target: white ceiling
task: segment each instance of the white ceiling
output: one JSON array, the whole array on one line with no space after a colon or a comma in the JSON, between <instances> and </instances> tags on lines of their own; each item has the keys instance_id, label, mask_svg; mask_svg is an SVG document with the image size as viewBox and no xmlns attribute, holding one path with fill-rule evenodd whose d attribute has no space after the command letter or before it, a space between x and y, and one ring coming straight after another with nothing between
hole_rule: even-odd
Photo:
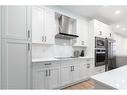
<instances>
[{"instance_id":1,"label":"white ceiling","mask_svg":"<svg viewBox=\"0 0 127 95\"><path fill-rule=\"evenodd\" d=\"M56 6L67 10L68 10L72 12L76 13L85 17L87 17L91 19L96 19L112 26L114 31L116 32L127 36L127 10L127 6L94 6L90 5L78 6L71 5L69 6ZM116 15L115 12L116 11L119 10L120 12L121 13ZM121 26L118 28L116 28L117 23L118 24ZM122 28L126 28L126 30L123 31Z\"/></svg>"}]
</instances>

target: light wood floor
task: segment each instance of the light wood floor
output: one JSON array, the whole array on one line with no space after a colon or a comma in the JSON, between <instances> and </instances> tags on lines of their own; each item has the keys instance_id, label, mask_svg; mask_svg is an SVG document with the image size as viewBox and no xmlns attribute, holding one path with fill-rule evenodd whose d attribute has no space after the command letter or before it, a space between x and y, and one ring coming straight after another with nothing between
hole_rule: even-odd
<instances>
[{"instance_id":1,"label":"light wood floor","mask_svg":"<svg viewBox=\"0 0 127 95\"><path fill-rule=\"evenodd\" d=\"M64 90L78 90L91 89L95 88L95 84L93 80L89 80L82 82L68 87L63 89Z\"/></svg>"}]
</instances>

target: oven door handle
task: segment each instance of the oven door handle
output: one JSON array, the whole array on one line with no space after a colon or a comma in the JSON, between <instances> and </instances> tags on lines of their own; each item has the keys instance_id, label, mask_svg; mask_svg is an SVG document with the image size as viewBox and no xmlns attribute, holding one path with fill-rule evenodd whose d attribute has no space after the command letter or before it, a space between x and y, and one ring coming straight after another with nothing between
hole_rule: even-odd
<instances>
[{"instance_id":1,"label":"oven door handle","mask_svg":"<svg viewBox=\"0 0 127 95\"><path fill-rule=\"evenodd\" d=\"M96 54L106 54L106 52L96 52Z\"/></svg>"}]
</instances>

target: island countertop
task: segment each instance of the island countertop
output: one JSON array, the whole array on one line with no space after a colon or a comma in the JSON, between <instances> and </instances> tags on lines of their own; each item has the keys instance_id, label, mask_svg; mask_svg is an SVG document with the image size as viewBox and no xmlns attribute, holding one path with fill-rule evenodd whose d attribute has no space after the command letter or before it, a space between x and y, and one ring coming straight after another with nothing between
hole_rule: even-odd
<instances>
[{"instance_id":1,"label":"island countertop","mask_svg":"<svg viewBox=\"0 0 127 95\"><path fill-rule=\"evenodd\" d=\"M106 85L108 85L116 89L127 89L127 65L125 66L123 66L113 70L109 71L99 74L92 76L91 78L95 80L96 81L100 82Z\"/></svg>"}]
</instances>

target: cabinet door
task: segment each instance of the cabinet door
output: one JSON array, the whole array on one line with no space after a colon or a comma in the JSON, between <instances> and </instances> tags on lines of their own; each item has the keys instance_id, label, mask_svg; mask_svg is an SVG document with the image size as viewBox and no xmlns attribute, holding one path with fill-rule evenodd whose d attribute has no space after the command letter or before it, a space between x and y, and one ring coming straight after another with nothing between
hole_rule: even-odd
<instances>
[{"instance_id":1,"label":"cabinet door","mask_svg":"<svg viewBox=\"0 0 127 95\"><path fill-rule=\"evenodd\" d=\"M81 64L81 78L84 79L88 78L88 73L87 75L88 71L87 73L87 67L86 63L82 63L84 64Z\"/></svg>"},{"instance_id":2,"label":"cabinet door","mask_svg":"<svg viewBox=\"0 0 127 95\"><path fill-rule=\"evenodd\" d=\"M71 73L71 67L69 66L64 66L62 67L61 68L61 85L63 86L68 84L71 83L72 79L72 74L71 76L72 71Z\"/></svg>"},{"instance_id":3,"label":"cabinet door","mask_svg":"<svg viewBox=\"0 0 127 95\"><path fill-rule=\"evenodd\" d=\"M48 83L47 81L48 84L48 88L50 89L57 88L61 85L59 85L60 81L60 71L59 67L55 67L57 68L50 68L49 70Z\"/></svg>"},{"instance_id":4,"label":"cabinet door","mask_svg":"<svg viewBox=\"0 0 127 95\"><path fill-rule=\"evenodd\" d=\"M92 20L95 22L93 22L94 26L94 36L100 37L104 37L105 34L104 31L105 33L104 28L104 24L101 22L96 20Z\"/></svg>"},{"instance_id":5,"label":"cabinet door","mask_svg":"<svg viewBox=\"0 0 127 95\"><path fill-rule=\"evenodd\" d=\"M44 32L44 9L43 9L39 7L32 7L32 43L43 43L45 41Z\"/></svg>"},{"instance_id":6,"label":"cabinet door","mask_svg":"<svg viewBox=\"0 0 127 95\"><path fill-rule=\"evenodd\" d=\"M75 82L79 80L80 80L80 65L74 65L73 68L73 82Z\"/></svg>"},{"instance_id":7,"label":"cabinet door","mask_svg":"<svg viewBox=\"0 0 127 95\"><path fill-rule=\"evenodd\" d=\"M73 40L74 42L74 46L87 46L88 44L87 45L88 35L88 25L87 21L86 21L83 19L77 19L77 34L80 36L78 38Z\"/></svg>"},{"instance_id":8,"label":"cabinet door","mask_svg":"<svg viewBox=\"0 0 127 95\"><path fill-rule=\"evenodd\" d=\"M86 69L87 71L87 76L89 77L93 75L94 67L94 60L92 59L87 59Z\"/></svg>"},{"instance_id":9,"label":"cabinet door","mask_svg":"<svg viewBox=\"0 0 127 95\"><path fill-rule=\"evenodd\" d=\"M109 38L113 39L113 32L111 27L108 27L107 32L108 30L107 38Z\"/></svg>"},{"instance_id":10,"label":"cabinet door","mask_svg":"<svg viewBox=\"0 0 127 95\"><path fill-rule=\"evenodd\" d=\"M36 71L33 71L33 72L32 76L33 74L32 79L33 79L32 82L32 88L35 89L45 89L46 87L45 81L46 79L47 74L45 73L47 73L46 70L40 70Z\"/></svg>"},{"instance_id":11,"label":"cabinet door","mask_svg":"<svg viewBox=\"0 0 127 95\"><path fill-rule=\"evenodd\" d=\"M2 67L2 88L7 89L25 89L29 88L29 85L28 85L30 81L29 79L30 73L28 70L30 70L30 51L29 49L31 48L28 48L29 46L27 42L18 40L10 40L2 39L2 64L3 62Z\"/></svg>"},{"instance_id":12,"label":"cabinet door","mask_svg":"<svg viewBox=\"0 0 127 95\"><path fill-rule=\"evenodd\" d=\"M45 34L45 38L44 39L46 44L54 44L55 42L55 35L57 31L56 32L56 27L55 16L55 12L53 10L46 8L45 7L45 11L44 15L45 13L44 20L44 26Z\"/></svg>"},{"instance_id":13,"label":"cabinet door","mask_svg":"<svg viewBox=\"0 0 127 95\"><path fill-rule=\"evenodd\" d=\"M2 37L5 38L16 39L20 39L27 40L27 31L28 33L27 28L27 7L25 6L3 6L2 9Z\"/></svg>"}]
</instances>

